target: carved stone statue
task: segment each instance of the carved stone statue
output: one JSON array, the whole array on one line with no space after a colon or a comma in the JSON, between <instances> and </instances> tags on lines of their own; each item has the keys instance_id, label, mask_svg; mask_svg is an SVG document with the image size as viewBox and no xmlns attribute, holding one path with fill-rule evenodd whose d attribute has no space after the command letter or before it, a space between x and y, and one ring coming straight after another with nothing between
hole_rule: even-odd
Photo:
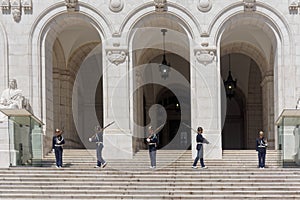
<instances>
[{"instance_id":1,"label":"carved stone statue","mask_svg":"<svg viewBox=\"0 0 300 200\"><path fill-rule=\"evenodd\" d=\"M25 108L30 111L31 111L31 109L28 101L23 95L21 90L17 88L17 83L16 79L11 79L9 82L9 88L5 89L2 93L0 99L0 109L20 109ZM1 112L0 115L0 121L3 121L3 117L4 119L5 117Z\"/></svg>"}]
</instances>

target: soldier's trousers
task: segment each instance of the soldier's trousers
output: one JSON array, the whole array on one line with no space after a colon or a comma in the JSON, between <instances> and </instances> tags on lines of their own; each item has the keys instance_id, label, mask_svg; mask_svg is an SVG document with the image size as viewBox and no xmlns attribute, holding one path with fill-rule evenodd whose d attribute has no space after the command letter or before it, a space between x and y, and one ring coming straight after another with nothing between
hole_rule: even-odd
<instances>
[{"instance_id":1,"label":"soldier's trousers","mask_svg":"<svg viewBox=\"0 0 300 200\"><path fill-rule=\"evenodd\" d=\"M203 154L203 148L202 147L198 150L197 151L197 155L194 161L193 166L196 166L198 161L199 161L200 158L200 161L201 167L205 167L204 163Z\"/></svg>"},{"instance_id":2,"label":"soldier's trousers","mask_svg":"<svg viewBox=\"0 0 300 200\"><path fill-rule=\"evenodd\" d=\"M55 147L55 151L56 165L58 167L62 167L62 160L63 148L61 147Z\"/></svg>"},{"instance_id":3,"label":"soldier's trousers","mask_svg":"<svg viewBox=\"0 0 300 200\"><path fill-rule=\"evenodd\" d=\"M156 166L156 150L151 150L153 151L149 151L150 158L151 164L152 167Z\"/></svg>"},{"instance_id":4,"label":"soldier's trousers","mask_svg":"<svg viewBox=\"0 0 300 200\"><path fill-rule=\"evenodd\" d=\"M260 168L265 167L265 160L266 152L264 151L260 151L258 152L259 166Z\"/></svg>"},{"instance_id":5,"label":"soldier's trousers","mask_svg":"<svg viewBox=\"0 0 300 200\"><path fill-rule=\"evenodd\" d=\"M104 147L102 143L98 144L100 145L97 145L96 151L97 159L97 166L102 166L100 165L105 163L105 161L102 156L102 152L103 148Z\"/></svg>"}]
</instances>

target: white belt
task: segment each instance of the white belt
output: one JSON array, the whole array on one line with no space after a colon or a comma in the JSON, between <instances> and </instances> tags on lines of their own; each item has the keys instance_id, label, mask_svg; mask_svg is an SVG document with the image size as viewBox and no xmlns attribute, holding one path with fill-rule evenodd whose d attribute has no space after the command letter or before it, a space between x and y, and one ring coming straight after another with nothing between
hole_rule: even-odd
<instances>
[{"instance_id":1,"label":"white belt","mask_svg":"<svg viewBox=\"0 0 300 200\"><path fill-rule=\"evenodd\" d=\"M259 145L258 147L261 148L266 148L266 146Z\"/></svg>"},{"instance_id":2,"label":"white belt","mask_svg":"<svg viewBox=\"0 0 300 200\"><path fill-rule=\"evenodd\" d=\"M205 143L199 142L196 144L203 144Z\"/></svg>"},{"instance_id":3,"label":"white belt","mask_svg":"<svg viewBox=\"0 0 300 200\"><path fill-rule=\"evenodd\" d=\"M56 144L53 146L58 147L62 147L64 145L60 145Z\"/></svg>"},{"instance_id":4,"label":"white belt","mask_svg":"<svg viewBox=\"0 0 300 200\"><path fill-rule=\"evenodd\" d=\"M149 143L149 145L156 145L156 143Z\"/></svg>"}]
</instances>

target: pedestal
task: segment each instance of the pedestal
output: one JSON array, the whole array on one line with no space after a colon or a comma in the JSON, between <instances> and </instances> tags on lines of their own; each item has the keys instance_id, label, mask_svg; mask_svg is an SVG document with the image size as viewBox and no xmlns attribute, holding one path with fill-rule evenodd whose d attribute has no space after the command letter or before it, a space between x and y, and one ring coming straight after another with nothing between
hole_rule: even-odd
<instances>
[{"instance_id":1,"label":"pedestal","mask_svg":"<svg viewBox=\"0 0 300 200\"><path fill-rule=\"evenodd\" d=\"M0 159L0 168L8 168L10 165L9 145L8 125L8 121L6 119L4 122L0 123Z\"/></svg>"}]
</instances>

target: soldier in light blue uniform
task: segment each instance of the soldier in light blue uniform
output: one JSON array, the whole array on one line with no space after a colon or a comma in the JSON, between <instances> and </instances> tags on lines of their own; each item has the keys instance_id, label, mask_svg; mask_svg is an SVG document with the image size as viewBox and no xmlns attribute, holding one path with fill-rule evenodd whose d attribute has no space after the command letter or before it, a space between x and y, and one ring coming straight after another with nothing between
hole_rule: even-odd
<instances>
[{"instance_id":1,"label":"soldier in light blue uniform","mask_svg":"<svg viewBox=\"0 0 300 200\"><path fill-rule=\"evenodd\" d=\"M97 166L96 164L95 168L98 168L102 166L103 169L107 164L107 162L103 159L102 155L102 151L104 147L103 142L103 130L100 125L95 127L96 133L88 140L91 142L95 142L96 144L96 148L97 162Z\"/></svg>"},{"instance_id":2,"label":"soldier in light blue uniform","mask_svg":"<svg viewBox=\"0 0 300 200\"><path fill-rule=\"evenodd\" d=\"M58 168L62 168L63 162L62 163L63 148L63 144L65 144L65 141L62 135L62 131L63 130L57 129L55 131L55 136L53 136L52 146L52 150L54 154L55 152L56 163L56 167Z\"/></svg>"}]
</instances>

